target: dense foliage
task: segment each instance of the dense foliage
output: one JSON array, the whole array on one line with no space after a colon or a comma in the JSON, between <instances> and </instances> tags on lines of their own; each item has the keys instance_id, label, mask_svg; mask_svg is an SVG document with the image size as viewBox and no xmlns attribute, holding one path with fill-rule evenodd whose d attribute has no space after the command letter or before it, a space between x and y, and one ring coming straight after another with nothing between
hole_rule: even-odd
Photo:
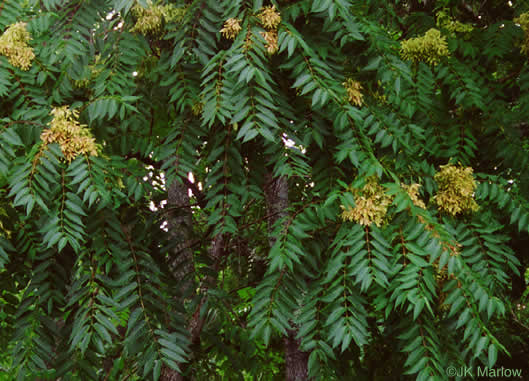
<instances>
[{"instance_id":1,"label":"dense foliage","mask_svg":"<svg viewBox=\"0 0 529 381\"><path fill-rule=\"evenodd\" d=\"M444 0L440 1L262 0L127 1L123 0L0 0L0 379L122 380L179 379L213 380L317 379L326 380L445 380L447 366L504 366L529 371L529 336L526 280L529 212L529 4L519 1Z\"/></svg>"}]
</instances>

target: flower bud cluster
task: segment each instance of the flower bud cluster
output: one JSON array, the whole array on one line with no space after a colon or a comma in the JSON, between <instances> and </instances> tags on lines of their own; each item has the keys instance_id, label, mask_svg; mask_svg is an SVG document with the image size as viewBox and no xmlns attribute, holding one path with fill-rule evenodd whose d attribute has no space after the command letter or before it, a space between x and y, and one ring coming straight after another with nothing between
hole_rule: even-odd
<instances>
[{"instance_id":1,"label":"flower bud cluster","mask_svg":"<svg viewBox=\"0 0 529 381\"><path fill-rule=\"evenodd\" d=\"M468 33L472 32L474 28L471 24L463 23L459 21L452 18L449 14L447 9L443 9L437 13L437 26L445 29L452 33Z\"/></svg>"},{"instance_id":2,"label":"flower bud cluster","mask_svg":"<svg viewBox=\"0 0 529 381\"><path fill-rule=\"evenodd\" d=\"M66 106L53 108L51 112L53 118L50 124L50 128L45 130L41 134L41 139L45 145L53 143L58 143L66 160L70 163L78 154L84 154L94 156L98 156L98 147L89 129L78 122L79 115L77 110L71 110Z\"/></svg>"},{"instance_id":3,"label":"flower bud cluster","mask_svg":"<svg viewBox=\"0 0 529 381\"><path fill-rule=\"evenodd\" d=\"M349 77L346 81L341 84L345 87L346 91L347 89L348 101L352 104L360 107L363 103L363 93L362 95L361 91L363 88L360 82L354 80L350 78Z\"/></svg>"},{"instance_id":4,"label":"flower bud cluster","mask_svg":"<svg viewBox=\"0 0 529 381\"><path fill-rule=\"evenodd\" d=\"M280 13L276 10L275 6L268 6L263 8L257 17L258 17L260 21L264 28L270 30L274 29L276 30L281 21Z\"/></svg>"},{"instance_id":5,"label":"flower bud cluster","mask_svg":"<svg viewBox=\"0 0 529 381\"><path fill-rule=\"evenodd\" d=\"M403 189L407 192L414 205L423 209L426 209L426 205L425 205L424 201L419 198L419 189L421 185L417 183L416 183L409 185L403 184L401 185Z\"/></svg>"},{"instance_id":6,"label":"flower bud cluster","mask_svg":"<svg viewBox=\"0 0 529 381\"><path fill-rule=\"evenodd\" d=\"M224 25L220 32L226 39L234 40L241 30L242 28L240 24L241 20L234 18L229 18L229 19L225 21Z\"/></svg>"},{"instance_id":7,"label":"flower bud cluster","mask_svg":"<svg viewBox=\"0 0 529 381\"><path fill-rule=\"evenodd\" d=\"M25 71L29 70L32 61L35 57L33 50L28 44L31 37L26 28L26 23L20 22L9 26L0 37L0 53L8 58L9 63L13 66L17 67Z\"/></svg>"},{"instance_id":8,"label":"flower bud cluster","mask_svg":"<svg viewBox=\"0 0 529 381\"><path fill-rule=\"evenodd\" d=\"M144 35L153 34L151 35L156 35L160 33L163 25L163 16L160 7L151 6L151 7L147 9L138 4L136 4L131 10L132 14L136 19L136 23L131 30L133 32L138 32Z\"/></svg>"},{"instance_id":9,"label":"flower bud cluster","mask_svg":"<svg viewBox=\"0 0 529 381\"><path fill-rule=\"evenodd\" d=\"M277 52L278 48L278 36L277 31L266 31L264 32L260 32L262 37L263 37L267 44L266 43L266 48L269 54L273 54Z\"/></svg>"},{"instance_id":10,"label":"flower bud cluster","mask_svg":"<svg viewBox=\"0 0 529 381\"><path fill-rule=\"evenodd\" d=\"M435 65L439 62L441 58L449 55L448 46L445 37L442 36L439 30L433 28L428 30L424 36L409 39L401 42L401 55L404 59L411 60L414 62L425 62L429 64Z\"/></svg>"},{"instance_id":11,"label":"flower bud cluster","mask_svg":"<svg viewBox=\"0 0 529 381\"><path fill-rule=\"evenodd\" d=\"M176 21L182 18L186 10L185 8L178 8L171 4L165 5L153 5L152 1L148 1L149 8L145 8L138 4L132 7L131 11L136 20L135 25L131 28L131 32L139 32L140 34L147 35L157 36L161 34L163 29L164 21L169 22Z\"/></svg>"},{"instance_id":12,"label":"flower bud cluster","mask_svg":"<svg viewBox=\"0 0 529 381\"><path fill-rule=\"evenodd\" d=\"M257 17L258 17L262 25L266 30L266 31L260 33L263 38L266 42L266 48L269 54L273 54L277 52L278 48L278 37L277 28L281 21L280 13L276 10L275 6L268 6L263 8Z\"/></svg>"},{"instance_id":13,"label":"flower bud cluster","mask_svg":"<svg viewBox=\"0 0 529 381\"><path fill-rule=\"evenodd\" d=\"M386 216L388 208L392 201L392 197L386 194L384 187L378 184L378 181L376 177L370 177L364 187L360 189L354 188L352 190L356 204L354 208L342 206L343 211L341 216L344 221L352 221L365 226L369 226L373 223L378 226L382 225Z\"/></svg>"},{"instance_id":14,"label":"flower bud cluster","mask_svg":"<svg viewBox=\"0 0 529 381\"><path fill-rule=\"evenodd\" d=\"M176 23L181 21L184 17L187 11L187 6L176 7L176 6L172 4L168 4L163 6L159 6L160 9L164 18L167 23Z\"/></svg>"},{"instance_id":15,"label":"flower bud cluster","mask_svg":"<svg viewBox=\"0 0 529 381\"><path fill-rule=\"evenodd\" d=\"M473 169L470 167L466 167L451 165L444 165L439 172L435 174L434 179L437 183L439 189L434 199L438 206L439 210L446 212L454 216L460 213L478 210L478 206L474 199L474 193L477 186L473 176Z\"/></svg>"}]
</instances>

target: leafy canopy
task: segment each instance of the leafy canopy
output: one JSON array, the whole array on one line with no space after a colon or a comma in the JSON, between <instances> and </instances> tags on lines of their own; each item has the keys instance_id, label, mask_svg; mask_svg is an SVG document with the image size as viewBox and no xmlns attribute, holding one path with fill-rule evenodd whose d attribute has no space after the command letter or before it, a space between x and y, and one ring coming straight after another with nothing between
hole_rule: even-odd
<instances>
[{"instance_id":1,"label":"leafy canopy","mask_svg":"<svg viewBox=\"0 0 529 381\"><path fill-rule=\"evenodd\" d=\"M528 354L524 304L527 234L529 230L529 62L529 5L521 1L389 1L313 0L264 2L260 0L127 1L119 0L4 0L0 2L0 285L0 364L10 379L163 379L172 370L195 375L196 379L282 379L286 367L280 338L294 334L308 358L308 373L315 379L394 379L445 380L447 366L508 364L508 355ZM269 191L272 181L287 181L288 205L278 212ZM167 203L170 189L181 189L183 204ZM184 279L176 263L188 270Z\"/></svg>"}]
</instances>

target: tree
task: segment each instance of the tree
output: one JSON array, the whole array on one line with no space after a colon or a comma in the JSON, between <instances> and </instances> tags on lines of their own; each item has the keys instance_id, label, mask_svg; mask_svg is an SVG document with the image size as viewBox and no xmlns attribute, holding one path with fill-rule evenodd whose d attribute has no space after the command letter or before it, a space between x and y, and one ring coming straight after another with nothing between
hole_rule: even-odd
<instances>
[{"instance_id":1,"label":"tree","mask_svg":"<svg viewBox=\"0 0 529 381\"><path fill-rule=\"evenodd\" d=\"M180 380L184 379L445 380L459 367L504 366L528 372L527 251L529 224L528 118L529 114L529 4L521 1L352 1L346 0L248 1L3 0L0 4L0 311L1 365L6 379L117 380Z\"/></svg>"}]
</instances>

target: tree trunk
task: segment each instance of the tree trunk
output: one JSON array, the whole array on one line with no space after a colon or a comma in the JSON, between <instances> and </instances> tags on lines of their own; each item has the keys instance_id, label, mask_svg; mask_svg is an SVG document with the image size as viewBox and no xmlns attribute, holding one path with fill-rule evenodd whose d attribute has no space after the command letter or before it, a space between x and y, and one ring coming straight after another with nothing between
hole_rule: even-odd
<instances>
[{"instance_id":1,"label":"tree trunk","mask_svg":"<svg viewBox=\"0 0 529 381\"><path fill-rule=\"evenodd\" d=\"M308 380L308 364L309 354L308 352L304 352L299 349L300 341L295 338L297 330L288 331L288 336L284 338L285 354L286 381L303 381Z\"/></svg>"},{"instance_id":2,"label":"tree trunk","mask_svg":"<svg viewBox=\"0 0 529 381\"><path fill-rule=\"evenodd\" d=\"M168 189L168 206L171 212L168 217L168 223L169 233L174 241L179 242L176 246L175 253L169 264L174 276L182 285L182 299L195 291L197 287L194 283L194 271L193 252L191 248L192 226L192 214L189 201L188 187L175 181ZM204 322L204 318L200 316L200 312L206 300L207 290L216 285L216 275L206 276L200 284L200 294L201 300L189 320L187 329L189 333L192 348L200 345L200 337ZM221 260L224 253L225 238L223 234L219 234L212 239L208 252L213 264L213 273L217 274L220 267ZM172 369L164 367L159 381L181 381L193 378L178 373ZM179 364L182 373L186 373L186 364Z\"/></svg>"},{"instance_id":3,"label":"tree trunk","mask_svg":"<svg viewBox=\"0 0 529 381\"><path fill-rule=\"evenodd\" d=\"M191 291L194 281L194 271L193 252L191 248L192 226L192 214L190 206L188 190L187 186L176 181L169 186L168 193L167 213L168 231L172 240L177 243L172 256L169 260L169 264L171 271L175 277L182 285L182 295L185 296Z\"/></svg>"},{"instance_id":4,"label":"tree trunk","mask_svg":"<svg viewBox=\"0 0 529 381\"><path fill-rule=\"evenodd\" d=\"M288 214L287 209L289 205L288 196L288 185L286 177L273 178L272 173L266 173L264 189L268 215L271 216L268 220L269 242L270 248L274 245L277 239L278 238L273 236L273 227L276 221L287 216Z\"/></svg>"},{"instance_id":5,"label":"tree trunk","mask_svg":"<svg viewBox=\"0 0 529 381\"><path fill-rule=\"evenodd\" d=\"M288 183L285 177L274 178L271 173L266 173L264 191L269 215L271 216L268 221L269 239L269 244L271 248L278 239L273 234L273 227L278 219L286 217L288 213L287 209L289 205L288 196ZM288 332L288 334L284 339L285 357L286 381L301 381L308 380L308 363L309 353L300 350L300 341L295 338L297 334L297 328Z\"/></svg>"},{"instance_id":6,"label":"tree trunk","mask_svg":"<svg viewBox=\"0 0 529 381\"><path fill-rule=\"evenodd\" d=\"M173 242L177 242L168 263L172 273L177 280L181 285L181 297L182 303L185 298L189 296L194 287L194 270L193 251L191 247L192 227L192 214L189 200L188 187L184 184L174 181L168 188L167 219L168 232ZM164 365L162 372L160 376L160 381L183 381L184 377L174 370ZM183 370L183 364L179 364L182 372Z\"/></svg>"}]
</instances>

